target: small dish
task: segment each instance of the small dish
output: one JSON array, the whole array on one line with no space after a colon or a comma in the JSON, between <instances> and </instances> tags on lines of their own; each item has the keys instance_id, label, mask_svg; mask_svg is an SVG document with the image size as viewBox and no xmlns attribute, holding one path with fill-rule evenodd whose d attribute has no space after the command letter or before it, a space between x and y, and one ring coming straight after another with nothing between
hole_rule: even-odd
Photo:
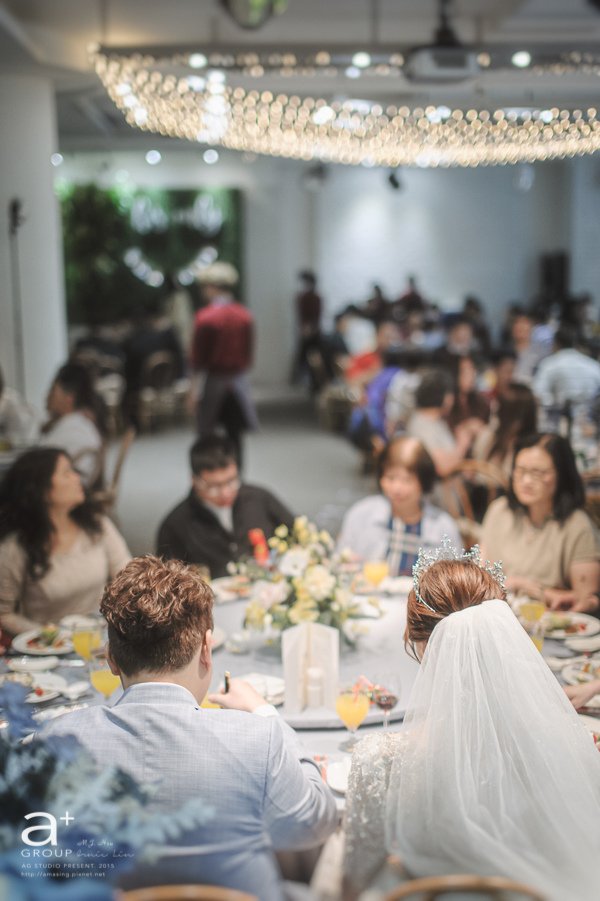
<instances>
[{"instance_id":1,"label":"small dish","mask_svg":"<svg viewBox=\"0 0 600 901\"><path fill-rule=\"evenodd\" d=\"M346 794L348 786L348 781L351 764L351 758L349 757L341 761L330 763L327 768L327 782L330 788L340 794Z\"/></svg>"},{"instance_id":2,"label":"small dish","mask_svg":"<svg viewBox=\"0 0 600 901\"><path fill-rule=\"evenodd\" d=\"M29 673L33 673L51 670L59 665L59 658L54 656L37 657L39 658L24 656L15 658L6 658L6 663L9 669L14 672Z\"/></svg>"}]
</instances>

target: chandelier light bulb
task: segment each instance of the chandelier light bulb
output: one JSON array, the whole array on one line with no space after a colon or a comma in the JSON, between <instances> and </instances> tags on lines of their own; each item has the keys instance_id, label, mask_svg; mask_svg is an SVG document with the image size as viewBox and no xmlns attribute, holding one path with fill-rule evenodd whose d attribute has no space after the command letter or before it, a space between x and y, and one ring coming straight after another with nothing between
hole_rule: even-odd
<instances>
[{"instance_id":1,"label":"chandelier light bulb","mask_svg":"<svg viewBox=\"0 0 600 901\"><path fill-rule=\"evenodd\" d=\"M162 159L162 154L157 150L153 149L148 151L145 155L145 159L148 164L152 166L158 165Z\"/></svg>"},{"instance_id":2,"label":"chandelier light bulb","mask_svg":"<svg viewBox=\"0 0 600 901\"><path fill-rule=\"evenodd\" d=\"M371 58L370 54L364 51L357 51L352 57L352 65L359 68L366 68L370 66L371 62Z\"/></svg>"},{"instance_id":3,"label":"chandelier light bulb","mask_svg":"<svg viewBox=\"0 0 600 901\"><path fill-rule=\"evenodd\" d=\"M527 68L531 63L531 54L525 50L515 51L511 58L511 61L514 66L518 68Z\"/></svg>"},{"instance_id":4,"label":"chandelier light bulb","mask_svg":"<svg viewBox=\"0 0 600 901\"><path fill-rule=\"evenodd\" d=\"M189 56L188 63L191 68L197 69L206 67L208 62L207 58L204 54L200 53L194 53Z\"/></svg>"}]
</instances>

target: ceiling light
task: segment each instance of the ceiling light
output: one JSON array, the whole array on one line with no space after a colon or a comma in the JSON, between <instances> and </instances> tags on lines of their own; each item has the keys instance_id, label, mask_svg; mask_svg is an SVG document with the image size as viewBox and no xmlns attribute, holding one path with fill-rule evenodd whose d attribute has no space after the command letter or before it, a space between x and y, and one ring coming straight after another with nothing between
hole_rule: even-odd
<instances>
[{"instance_id":1,"label":"ceiling light","mask_svg":"<svg viewBox=\"0 0 600 901\"><path fill-rule=\"evenodd\" d=\"M353 66L360 68L367 68L371 63L371 57L369 53L362 51L360 51L355 53L352 57L352 62Z\"/></svg>"},{"instance_id":2,"label":"ceiling light","mask_svg":"<svg viewBox=\"0 0 600 901\"><path fill-rule=\"evenodd\" d=\"M203 159L206 164L211 165L216 164L219 160L219 155L217 151L213 148L208 148L203 154Z\"/></svg>"},{"instance_id":3,"label":"ceiling light","mask_svg":"<svg viewBox=\"0 0 600 901\"><path fill-rule=\"evenodd\" d=\"M321 107L314 112L312 117L313 121L316 125L323 125L335 118L336 115L334 110L326 105Z\"/></svg>"},{"instance_id":4,"label":"ceiling light","mask_svg":"<svg viewBox=\"0 0 600 901\"><path fill-rule=\"evenodd\" d=\"M527 50L522 50L514 53L511 58L511 61L514 66L518 68L526 68L530 65L531 61L531 55Z\"/></svg>"},{"instance_id":5,"label":"ceiling light","mask_svg":"<svg viewBox=\"0 0 600 901\"><path fill-rule=\"evenodd\" d=\"M161 153L157 150L152 149L148 151L145 155L145 159L148 164L152 166L156 165L160 163L162 159Z\"/></svg>"},{"instance_id":6,"label":"ceiling light","mask_svg":"<svg viewBox=\"0 0 600 901\"><path fill-rule=\"evenodd\" d=\"M58 167L63 163L64 159L63 155L57 152L52 154L50 158L51 165L54 167Z\"/></svg>"},{"instance_id":7,"label":"ceiling light","mask_svg":"<svg viewBox=\"0 0 600 901\"><path fill-rule=\"evenodd\" d=\"M202 68L206 66L208 62L207 58L204 54L200 53L194 53L189 56L188 63L190 67L197 69Z\"/></svg>"},{"instance_id":8,"label":"ceiling light","mask_svg":"<svg viewBox=\"0 0 600 901\"><path fill-rule=\"evenodd\" d=\"M354 66L350 66L345 69L345 73L346 77L354 79L359 78L361 74L360 68Z\"/></svg>"}]
</instances>

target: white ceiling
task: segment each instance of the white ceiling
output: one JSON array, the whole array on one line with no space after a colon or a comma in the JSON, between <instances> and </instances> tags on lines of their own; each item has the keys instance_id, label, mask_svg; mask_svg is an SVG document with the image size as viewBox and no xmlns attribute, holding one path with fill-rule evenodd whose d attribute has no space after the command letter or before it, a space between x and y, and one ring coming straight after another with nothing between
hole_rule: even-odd
<instances>
[{"instance_id":1,"label":"white ceiling","mask_svg":"<svg viewBox=\"0 0 600 901\"><path fill-rule=\"evenodd\" d=\"M49 74L56 86L61 144L67 148L119 145L148 137L134 134L108 99L90 66L87 49L94 41L105 46L127 46L195 44L204 49L220 45L235 45L247 47L309 45L318 48L344 45L358 49L379 44L400 49L430 42L435 27L437 3L432 0L288 0L288 10L256 31L241 30L224 12L217 0L5 0L0 6L0 73L37 72ZM539 46L554 50L588 49L600 55L600 10L587 0L454 0L452 21L462 41L516 49ZM303 91L314 96L331 96L331 92L351 91L351 96L369 96L374 90L406 102L452 102L484 106L486 102L567 105L600 104L600 77L590 75L586 79L538 76L513 70L489 72L457 85L432 88L411 84L401 76L397 81L360 79L350 83L342 77L333 82L317 75ZM285 86L301 92L303 87L288 80Z\"/></svg>"}]
</instances>

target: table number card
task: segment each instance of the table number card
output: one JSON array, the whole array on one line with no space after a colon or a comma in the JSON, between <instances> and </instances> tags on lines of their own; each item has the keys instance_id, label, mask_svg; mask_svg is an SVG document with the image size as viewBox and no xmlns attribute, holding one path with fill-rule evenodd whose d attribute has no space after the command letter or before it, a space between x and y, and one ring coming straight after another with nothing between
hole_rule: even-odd
<instances>
[{"instance_id":1,"label":"table number card","mask_svg":"<svg viewBox=\"0 0 600 901\"><path fill-rule=\"evenodd\" d=\"M308 671L322 670L321 706L335 709L339 670L339 631L334 628L315 623L304 623L284 631L282 637L282 651L285 685L285 713L300 713L308 705Z\"/></svg>"}]
</instances>

